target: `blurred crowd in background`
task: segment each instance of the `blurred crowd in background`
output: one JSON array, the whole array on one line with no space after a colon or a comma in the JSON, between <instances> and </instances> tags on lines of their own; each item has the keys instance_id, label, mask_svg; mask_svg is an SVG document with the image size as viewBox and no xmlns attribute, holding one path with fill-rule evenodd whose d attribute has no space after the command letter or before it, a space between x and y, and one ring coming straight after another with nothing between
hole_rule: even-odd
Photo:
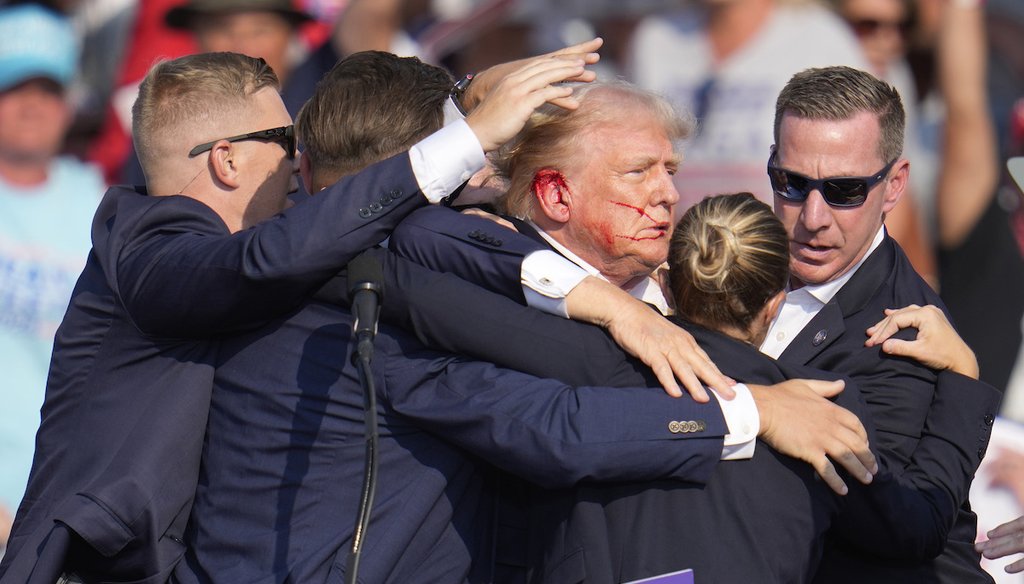
<instances>
[{"instance_id":1,"label":"blurred crowd in background","mask_svg":"<svg viewBox=\"0 0 1024 584\"><path fill-rule=\"evenodd\" d=\"M384 50L447 66L457 78L496 63L540 53L596 36L606 39L598 72L604 78L620 77L664 94L695 117L699 130L683 147L684 162L676 180L686 206L709 194L750 191L769 202L771 194L766 176L776 95L793 73L814 66L851 65L868 70L899 88L910 116L905 154L911 161L912 190L886 222L919 270L943 295L963 336L977 353L983 380L1005 391L1003 415L1024 423L1024 359L1020 358L1024 304L1024 200L1006 171L1006 159L1024 153L1024 3L1018 0L388 0L54 0L47 2L0 2L0 371L0 543L20 499L31 462L53 336L90 246L89 221L107 184L145 182L130 142L130 113L137 85L154 61L200 51L234 51L265 58L282 79L284 100L293 117L323 75L341 57L361 50ZM1024 498L1023 461L994 478Z\"/></svg>"}]
</instances>

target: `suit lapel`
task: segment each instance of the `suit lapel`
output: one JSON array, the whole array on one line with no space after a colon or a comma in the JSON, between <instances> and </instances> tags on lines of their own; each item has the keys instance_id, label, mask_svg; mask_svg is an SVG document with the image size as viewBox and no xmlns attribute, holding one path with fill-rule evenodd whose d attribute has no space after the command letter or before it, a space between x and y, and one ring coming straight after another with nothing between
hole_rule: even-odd
<instances>
[{"instance_id":1,"label":"suit lapel","mask_svg":"<svg viewBox=\"0 0 1024 584\"><path fill-rule=\"evenodd\" d=\"M868 258L853 277L839 291L833 300L837 301L845 318L863 309L876 294L879 289L892 274L896 256L896 248L894 242L887 234L880 245Z\"/></svg>"},{"instance_id":2,"label":"suit lapel","mask_svg":"<svg viewBox=\"0 0 1024 584\"><path fill-rule=\"evenodd\" d=\"M780 356L780 360L791 363L807 364L825 349L838 339L845 331L845 327L842 310L834 297L797 335Z\"/></svg>"}]
</instances>

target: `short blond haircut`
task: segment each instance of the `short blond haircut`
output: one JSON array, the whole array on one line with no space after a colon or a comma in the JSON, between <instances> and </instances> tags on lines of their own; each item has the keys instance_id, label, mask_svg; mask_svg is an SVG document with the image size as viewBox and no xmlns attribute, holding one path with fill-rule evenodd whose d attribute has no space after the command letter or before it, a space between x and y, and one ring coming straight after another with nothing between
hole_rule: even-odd
<instances>
[{"instance_id":1,"label":"short blond haircut","mask_svg":"<svg viewBox=\"0 0 1024 584\"><path fill-rule=\"evenodd\" d=\"M520 218L528 218L533 212L535 202L530 188L537 173L545 169L561 170L577 157L592 128L612 122L620 122L624 119L622 111L636 111L625 106L635 106L649 110L661 123L669 139L675 146L691 134L693 126L691 118L678 112L665 98L622 81L612 81L578 85L574 87L574 97L580 100L579 108L572 111L548 104L539 108L516 138L491 157L499 177L506 180L509 188L507 194L497 202L502 212Z\"/></svg>"},{"instance_id":2,"label":"short blond haircut","mask_svg":"<svg viewBox=\"0 0 1024 584\"><path fill-rule=\"evenodd\" d=\"M250 106L249 98L256 92L267 87L278 89L279 83L277 76L264 60L234 53L223 52L191 55L157 63L151 68L139 88L139 94L132 108L132 134L136 151L145 174L149 179L162 161L172 160L187 153L187 148L182 152L175 151L184 132L196 144L223 136L194 135L197 130L205 125L215 128L226 121L245 118L246 111Z\"/></svg>"}]
</instances>

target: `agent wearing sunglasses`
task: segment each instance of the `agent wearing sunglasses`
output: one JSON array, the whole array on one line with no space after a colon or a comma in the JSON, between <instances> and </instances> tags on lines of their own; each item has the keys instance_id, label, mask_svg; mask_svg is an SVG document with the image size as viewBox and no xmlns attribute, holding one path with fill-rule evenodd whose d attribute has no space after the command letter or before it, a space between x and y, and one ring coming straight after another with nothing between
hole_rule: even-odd
<instances>
[{"instance_id":1,"label":"agent wearing sunglasses","mask_svg":"<svg viewBox=\"0 0 1024 584\"><path fill-rule=\"evenodd\" d=\"M935 517L901 517L900 521L916 521L944 546L936 559L925 548L887 551L898 560L884 559L870 537L853 529L829 540L816 581L892 583L915 581L962 583L989 582L972 547L977 520L966 503L970 482L985 450L999 394L989 386L949 370L937 372L910 360L889 356L875 346L866 347L864 332L884 317L884 310L914 304L944 307L937 294L914 271L897 243L885 233L884 221L908 188L909 164L902 155L905 117L898 91L867 73L844 67L806 70L794 76L777 98L775 140L768 162L768 175L774 194L776 215L783 221L790 241L791 289L761 348L783 362L807 365L850 376L860 387L879 435L873 446L883 465L913 477L926 477L921 489L936 494ZM963 441L959 459L918 457L936 440Z\"/></svg>"},{"instance_id":2,"label":"agent wearing sunglasses","mask_svg":"<svg viewBox=\"0 0 1024 584\"><path fill-rule=\"evenodd\" d=\"M93 248L56 338L31 476L0 569L0 583L50 583L73 571L72 581L164 581L184 553L182 540L195 489L211 392L213 363L223 336L290 310L361 251L380 242L411 210L443 199L484 164L484 154L515 135L536 107L548 100L568 97L565 88L551 84L583 75L585 60L538 57L529 73L497 84L470 114L361 173L341 179L311 199L284 211L288 192L296 188L299 168L291 119L279 95L277 77L263 60L232 53L203 53L156 64L147 76L132 112L135 145L147 177L145 188L112 187L102 202L93 225Z\"/></svg>"}]
</instances>

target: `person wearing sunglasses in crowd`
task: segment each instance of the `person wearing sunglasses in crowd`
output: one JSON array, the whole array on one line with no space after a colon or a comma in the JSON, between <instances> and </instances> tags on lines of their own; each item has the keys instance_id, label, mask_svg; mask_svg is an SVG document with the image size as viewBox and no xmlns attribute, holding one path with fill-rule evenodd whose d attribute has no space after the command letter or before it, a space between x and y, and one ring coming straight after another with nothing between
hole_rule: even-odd
<instances>
[{"instance_id":1,"label":"person wearing sunglasses in crowd","mask_svg":"<svg viewBox=\"0 0 1024 584\"><path fill-rule=\"evenodd\" d=\"M286 210L287 195L295 189L299 161L292 121L281 99L276 75L263 60L232 53L205 53L156 64L146 76L133 110L133 134L147 180L146 187L109 189L93 223L93 247L56 338L31 476L0 571L0 583L52 583L65 574L72 581L164 582L184 553L183 536L195 489L218 344L212 339L259 323L292 309L362 250L383 240L398 221L417 207L440 201L483 165L484 154L515 134L537 105L569 97L570 89L551 85L567 79L588 80L584 63L596 61L594 41L527 61L513 81L501 75L480 86L472 112L405 151L334 184L313 198Z\"/></svg>"}]
</instances>

